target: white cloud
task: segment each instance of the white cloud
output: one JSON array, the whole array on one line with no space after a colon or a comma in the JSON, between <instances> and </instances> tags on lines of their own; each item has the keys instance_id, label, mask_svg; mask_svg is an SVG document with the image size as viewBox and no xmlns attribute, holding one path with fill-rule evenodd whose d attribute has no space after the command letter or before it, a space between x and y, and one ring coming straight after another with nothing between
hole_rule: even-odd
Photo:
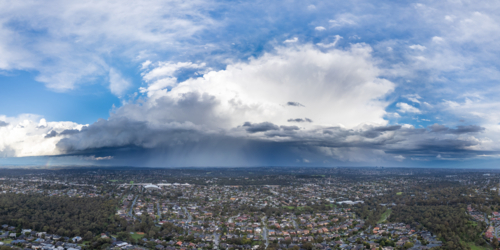
<instances>
[{"instance_id":1,"label":"white cloud","mask_svg":"<svg viewBox=\"0 0 500 250\"><path fill-rule=\"evenodd\" d=\"M445 20L450 22L455 21L453 20L457 17L453 16L447 15L445 16Z\"/></svg>"},{"instance_id":2,"label":"white cloud","mask_svg":"<svg viewBox=\"0 0 500 250\"><path fill-rule=\"evenodd\" d=\"M56 155L62 153L57 149L56 144L62 137L50 136L47 135L51 132L55 134L60 133L66 130L78 130L82 129L83 125L78 124L71 122L49 122L37 115L26 114L13 117L0 116L0 119L9 125L4 126L0 126L0 157L17 157L28 156L51 155Z\"/></svg>"},{"instance_id":3,"label":"white cloud","mask_svg":"<svg viewBox=\"0 0 500 250\"><path fill-rule=\"evenodd\" d=\"M459 41L471 41L475 43L483 44L487 44L494 43L500 35L499 36L500 28L500 23L497 16L487 15L489 14L478 12L477 11L470 14L466 17L460 20L457 33L454 38Z\"/></svg>"},{"instance_id":4,"label":"white cloud","mask_svg":"<svg viewBox=\"0 0 500 250\"><path fill-rule=\"evenodd\" d=\"M125 79L121 76L119 72L112 68L109 73L109 79L110 83L109 87L111 92L112 93L120 98L125 92L127 90L132 86L131 82Z\"/></svg>"},{"instance_id":5,"label":"white cloud","mask_svg":"<svg viewBox=\"0 0 500 250\"><path fill-rule=\"evenodd\" d=\"M318 46L326 48L330 48L335 46L340 39L342 39L342 37L338 35L335 35L335 39L334 42L330 43L331 44L317 43Z\"/></svg>"},{"instance_id":6,"label":"white cloud","mask_svg":"<svg viewBox=\"0 0 500 250\"><path fill-rule=\"evenodd\" d=\"M155 68L145 73L143 73L143 79L148 82L150 82L156 79L167 77L172 77L174 73L180 69L184 68L199 69L205 67L205 63L198 64L190 62L179 62L175 63L171 62L160 62L156 64L155 63Z\"/></svg>"},{"instance_id":7,"label":"white cloud","mask_svg":"<svg viewBox=\"0 0 500 250\"><path fill-rule=\"evenodd\" d=\"M150 60L147 60L141 64L141 69L144 70L148 68L152 63Z\"/></svg>"},{"instance_id":8,"label":"white cloud","mask_svg":"<svg viewBox=\"0 0 500 250\"><path fill-rule=\"evenodd\" d=\"M388 112L386 115L386 117L390 118L397 119L401 118L401 115L397 114L399 113L393 112L395 113Z\"/></svg>"},{"instance_id":9,"label":"white cloud","mask_svg":"<svg viewBox=\"0 0 500 250\"><path fill-rule=\"evenodd\" d=\"M326 28L322 26L319 26L315 27L315 30L319 31L323 31L327 29Z\"/></svg>"},{"instance_id":10,"label":"white cloud","mask_svg":"<svg viewBox=\"0 0 500 250\"><path fill-rule=\"evenodd\" d=\"M0 117L3 122L0 127L0 151L4 155L16 156L53 155L62 153L57 145L63 137L71 136L73 144L63 144L72 149L81 149L97 147L128 145L132 140L135 145L151 148L163 141L162 137L148 141L153 130L185 130L198 131L203 134L229 135L244 138L250 136L259 137L261 133L247 134L242 126L245 122L251 122L257 126L283 129L282 132L304 129L314 129L323 126L341 126L347 128L367 123L383 125L387 124L385 108L388 104L382 98L394 90L395 84L378 77L380 72L371 56L371 49L368 45L357 44L346 50L336 49L322 51L309 44L290 47L277 47L273 53L265 53L260 57L228 65L226 69L217 71L209 70L201 77L188 79L178 83L174 75L176 71L183 68L200 69L204 67L203 63L182 62L178 63L167 62L151 63L143 73L143 78L149 87L141 89L148 94L136 102L128 103L114 110L108 121L101 120L92 125L93 128L112 126L137 126L126 129L132 134L122 133L118 135L112 131L120 131L111 127L107 132L93 131L71 135L73 131L82 129L83 125L67 122L47 122L36 116L14 118ZM313 121L299 124L292 124L287 120L300 118ZM301 103L304 107L298 108L286 105L289 101ZM188 135L175 139L183 141L192 139ZM164 80L167 84L160 86ZM171 144L176 141L170 138Z\"/></svg>"},{"instance_id":11,"label":"white cloud","mask_svg":"<svg viewBox=\"0 0 500 250\"><path fill-rule=\"evenodd\" d=\"M139 88L142 93L148 93L148 95L152 95L154 91L160 90L168 87L172 87L177 85L177 79L175 76L176 72L182 69L202 69L206 67L205 63L198 64L189 62L180 62L176 63L170 62L159 62L154 65L155 67L142 73L143 79L149 85L145 88L143 87ZM149 62L148 66L153 65Z\"/></svg>"},{"instance_id":12,"label":"white cloud","mask_svg":"<svg viewBox=\"0 0 500 250\"><path fill-rule=\"evenodd\" d=\"M402 102L398 103L395 105L399 108L398 111L402 113L415 113L419 114L422 112L417 108L412 106L406 103L400 103Z\"/></svg>"},{"instance_id":13,"label":"white cloud","mask_svg":"<svg viewBox=\"0 0 500 250\"><path fill-rule=\"evenodd\" d=\"M149 98L140 109L156 108L159 100L168 105L164 110L171 120L188 121L198 124L212 123L228 128L240 125L247 121L256 122L270 122L281 125L289 125L288 119L308 117L316 124L340 124L351 126L366 122L385 124L384 116L387 103L379 99L394 90L394 84L386 80L377 77L380 71L374 64L370 55L371 47L364 45L354 45L348 50L333 49L323 53L310 45L302 45L297 47L285 48L276 48L276 53L265 53L262 57L252 59L247 63L237 63L227 66L226 70L206 72L203 77L190 79L177 84L170 90L159 88L148 92ZM198 93L195 101L209 101L214 109L201 116L197 114L191 119L189 113L171 110L178 108L176 104L192 93ZM164 66L160 65L143 76L147 82L154 78L157 83L164 80L170 81L171 77L160 78L155 72L164 71ZM286 102L302 102L306 107L299 109L283 106ZM133 116L142 116L141 120L156 119L145 115L150 115L148 110L143 110ZM126 106L117 110L117 114L132 112L134 106ZM181 114L182 119L176 119L176 114ZM167 72L172 73L170 63ZM336 110L335 115L328 110ZM207 119L201 119L207 115Z\"/></svg>"},{"instance_id":14,"label":"white cloud","mask_svg":"<svg viewBox=\"0 0 500 250\"><path fill-rule=\"evenodd\" d=\"M85 160L99 161L106 160L111 160L115 157L111 156L99 157L95 157L95 155L90 155L92 156L84 157Z\"/></svg>"},{"instance_id":15,"label":"white cloud","mask_svg":"<svg viewBox=\"0 0 500 250\"><path fill-rule=\"evenodd\" d=\"M357 24L356 20L358 19L357 17L349 13L345 13L347 14L342 14L337 17L337 18L333 20L329 20L331 27L339 27L356 25Z\"/></svg>"},{"instance_id":16,"label":"white cloud","mask_svg":"<svg viewBox=\"0 0 500 250\"><path fill-rule=\"evenodd\" d=\"M298 38L297 37L293 37L295 38L285 40L283 43L294 43L298 42Z\"/></svg>"},{"instance_id":17,"label":"white cloud","mask_svg":"<svg viewBox=\"0 0 500 250\"><path fill-rule=\"evenodd\" d=\"M418 44L414 45L410 45L409 48L413 50L416 50L423 51L427 48L426 47Z\"/></svg>"},{"instance_id":18,"label":"white cloud","mask_svg":"<svg viewBox=\"0 0 500 250\"><path fill-rule=\"evenodd\" d=\"M118 1L96 1L78 2L58 0L54 1L43 1L0 2L0 70L27 70L40 72L36 79L52 89L62 91L74 89L78 84L83 84L97 76L106 76L111 68L106 59L114 56L134 61L138 54L151 54L149 51L190 50L189 46L179 46L178 40L187 38L215 23L205 12L210 10L211 1L190 0L186 1L172 0Z\"/></svg>"},{"instance_id":19,"label":"white cloud","mask_svg":"<svg viewBox=\"0 0 500 250\"><path fill-rule=\"evenodd\" d=\"M434 36L432 39L432 41L438 44L440 44L444 42L444 39L442 37Z\"/></svg>"},{"instance_id":20,"label":"white cloud","mask_svg":"<svg viewBox=\"0 0 500 250\"><path fill-rule=\"evenodd\" d=\"M423 102L422 105L427 108L433 108L433 105L430 104L426 102Z\"/></svg>"},{"instance_id":21,"label":"white cloud","mask_svg":"<svg viewBox=\"0 0 500 250\"><path fill-rule=\"evenodd\" d=\"M310 5L306 8L310 11L316 10L316 6L311 4L312 5Z\"/></svg>"},{"instance_id":22,"label":"white cloud","mask_svg":"<svg viewBox=\"0 0 500 250\"><path fill-rule=\"evenodd\" d=\"M417 94L411 94L403 96L410 101L416 103L420 104L421 102L418 100L422 98Z\"/></svg>"},{"instance_id":23,"label":"white cloud","mask_svg":"<svg viewBox=\"0 0 500 250\"><path fill-rule=\"evenodd\" d=\"M402 161L406 159L405 157L401 155L396 155L398 156L394 156L394 159L401 162Z\"/></svg>"}]
</instances>

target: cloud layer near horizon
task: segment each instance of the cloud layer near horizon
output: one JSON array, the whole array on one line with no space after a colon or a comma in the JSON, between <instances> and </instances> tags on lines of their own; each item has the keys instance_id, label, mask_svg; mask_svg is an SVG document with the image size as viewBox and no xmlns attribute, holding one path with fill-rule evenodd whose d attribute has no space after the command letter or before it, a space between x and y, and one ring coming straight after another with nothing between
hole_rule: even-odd
<instances>
[{"instance_id":1,"label":"cloud layer near horizon","mask_svg":"<svg viewBox=\"0 0 500 250\"><path fill-rule=\"evenodd\" d=\"M115 109L107 120L102 119L90 125L80 125L68 122L48 122L38 117L1 118L3 125L0 129L0 151L5 156L74 155L94 155L97 151L98 157L84 159L111 159L124 150L147 150L151 164L159 166L216 164L221 165L242 165L263 164L271 159L277 162L304 162L322 164L338 161L363 162L401 161L406 159L425 160L436 158L462 159L483 154L495 154L487 149L475 149L481 144L479 137L485 128L477 126L460 126L455 129L436 124L425 129L417 129L410 125L388 125L386 109L389 104L383 99L394 90L394 84L380 77L381 71L371 57L371 48L364 44L356 44L345 50L335 49L322 50L310 44L277 47L274 52L266 53L260 57L228 65L225 70L214 71L192 63L171 64L167 63L147 64L144 68L145 96ZM202 76L178 82L175 73L184 68L193 68L203 72ZM101 148L109 155L102 155Z\"/></svg>"}]
</instances>

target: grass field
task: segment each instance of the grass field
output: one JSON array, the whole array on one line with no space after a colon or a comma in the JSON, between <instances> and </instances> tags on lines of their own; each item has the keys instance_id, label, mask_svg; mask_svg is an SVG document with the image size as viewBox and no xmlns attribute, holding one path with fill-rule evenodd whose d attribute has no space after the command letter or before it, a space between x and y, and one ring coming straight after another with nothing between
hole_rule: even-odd
<instances>
[{"instance_id":1,"label":"grass field","mask_svg":"<svg viewBox=\"0 0 500 250\"><path fill-rule=\"evenodd\" d=\"M145 234L141 234L133 233L135 234L131 234L131 236L132 238L137 240L140 239L144 238L145 236Z\"/></svg>"},{"instance_id":2,"label":"grass field","mask_svg":"<svg viewBox=\"0 0 500 250\"><path fill-rule=\"evenodd\" d=\"M294 209L299 210L304 210L304 207L300 207L299 205L299 207L289 206L283 206L283 207L288 209L291 210L296 210Z\"/></svg>"},{"instance_id":3,"label":"grass field","mask_svg":"<svg viewBox=\"0 0 500 250\"><path fill-rule=\"evenodd\" d=\"M89 244L91 242L89 241L84 241L78 244L80 246L84 246Z\"/></svg>"},{"instance_id":4,"label":"grass field","mask_svg":"<svg viewBox=\"0 0 500 250\"><path fill-rule=\"evenodd\" d=\"M386 221L386 220L390 215L392 211L391 209L387 209L381 216L380 220L376 223L381 223L385 221Z\"/></svg>"},{"instance_id":5,"label":"grass field","mask_svg":"<svg viewBox=\"0 0 500 250\"><path fill-rule=\"evenodd\" d=\"M470 250L489 250L494 249L489 246L485 247L481 246L476 246L473 242L470 242L466 244L472 249Z\"/></svg>"},{"instance_id":6,"label":"grass field","mask_svg":"<svg viewBox=\"0 0 500 250\"><path fill-rule=\"evenodd\" d=\"M119 180L108 180L111 182L117 182Z\"/></svg>"},{"instance_id":7,"label":"grass field","mask_svg":"<svg viewBox=\"0 0 500 250\"><path fill-rule=\"evenodd\" d=\"M402 195L403 193L404 192L400 192L396 193L396 195Z\"/></svg>"}]
</instances>

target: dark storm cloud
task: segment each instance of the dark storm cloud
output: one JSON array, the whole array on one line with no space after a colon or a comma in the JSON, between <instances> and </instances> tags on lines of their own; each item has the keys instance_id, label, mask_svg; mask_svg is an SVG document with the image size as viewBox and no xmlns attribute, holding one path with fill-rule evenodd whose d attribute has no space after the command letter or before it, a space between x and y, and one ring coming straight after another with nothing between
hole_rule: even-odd
<instances>
[{"instance_id":1,"label":"dark storm cloud","mask_svg":"<svg viewBox=\"0 0 500 250\"><path fill-rule=\"evenodd\" d=\"M68 129L63 131L58 135L71 135L76 134L80 132L80 130L74 129ZM85 127L84 128L85 130Z\"/></svg>"},{"instance_id":2,"label":"dark storm cloud","mask_svg":"<svg viewBox=\"0 0 500 250\"><path fill-rule=\"evenodd\" d=\"M55 131L54 130L50 131L47 135L46 134L44 138L50 138L55 137L59 134Z\"/></svg>"},{"instance_id":3,"label":"dark storm cloud","mask_svg":"<svg viewBox=\"0 0 500 250\"><path fill-rule=\"evenodd\" d=\"M389 126L377 127L366 131L362 133L363 136L369 138L375 138L379 136L384 132L391 131L395 131L400 129L401 127L401 125L392 125L394 126Z\"/></svg>"},{"instance_id":4,"label":"dark storm cloud","mask_svg":"<svg viewBox=\"0 0 500 250\"><path fill-rule=\"evenodd\" d=\"M159 125L154 125L148 122L131 120L123 117L113 117L108 120L101 120L79 131L72 131L56 145L59 150L68 154L97 155L114 156L113 163L128 157L126 152L134 152L138 159L155 159L155 164L174 165L189 165L190 160L199 165L228 164L264 164L268 161L286 163L295 157L301 157L318 162L329 161L333 159L343 159L348 162L353 157L369 156L368 161L377 156L385 160L403 159L440 160L452 158L463 159L484 155L490 155L498 153L490 151L475 151L470 148L479 145L480 141L471 136L463 137L462 134L477 134L485 129L478 126L466 126L454 128L438 125L418 129L399 125L381 126L366 126L356 129L347 129L340 127L309 129L302 129L297 126L281 126L268 122L255 123L247 122L233 130L211 129L190 123L166 122Z\"/></svg>"},{"instance_id":5,"label":"dark storm cloud","mask_svg":"<svg viewBox=\"0 0 500 250\"><path fill-rule=\"evenodd\" d=\"M443 129L438 132L426 129L405 128L399 125L392 126L371 127L360 130L345 129L338 127L317 130L303 131L287 135L291 139L286 142L297 147L314 147L335 148L341 150L352 148L371 150L380 150L389 155L408 157L429 157L435 160L440 160L436 158L439 154L445 155L453 155L459 158L468 158L480 155L488 155L499 154L495 151L476 151L471 149L472 146L477 146L480 142L473 138L468 137L464 138L458 135L468 133L476 133L482 129L470 126L466 129L462 128L452 129ZM450 138L450 134L454 136Z\"/></svg>"},{"instance_id":6,"label":"dark storm cloud","mask_svg":"<svg viewBox=\"0 0 500 250\"><path fill-rule=\"evenodd\" d=\"M305 107L304 105L298 102L287 102L287 105L290 106L301 107Z\"/></svg>"},{"instance_id":7,"label":"dark storm cloud","mask_svg":"<svg viewBox=\"0 0 500 250\"><path fill-rule=\"evenodd\" d=\"M300 130L301 129L297 126L286 126L282 125L281 127L280 125L280 128L286 131Z\"/></svg>"},{"instance_id":8,"label":"dark storm cloud","mask_svg":"<svg viewBox=\"0 0 500 250\"><path fill-rule=\"evenodd\" d=\"M9 123L2 121L0 121L0 127L4 127L9 125Z\"/></svg>"},{"instance_id":9,"label":"dark storm cloud","mask_svg":"<svg viewBox=\"0 0 500 250\"><path fill-rule=\"evenodd\" d=\"M275 130L279 130L279 127L276 125L272 123L268 122L257 123L253 124L249 122L245 122L243 126L244 127L246 127L246 131L250 133L264 132L266 131Z\"/></svg>"},{"instance_id":10,"label":"dark storm cloud","mask_svg":"<svg viewBox=\"0 0 500 250\"><path fill-rule=\"evenodd\" d=\"M123 118L108 120L102 119L78 133L63 139L56 146L64 151L75 151L93 148L116 147L121 147L136 146L150 148L159 147L170 144L176 145L181 145L186 142L191 141L195 141L206 135L202 131L198 131L188 125L184 126L179 126L179 124L174 124L170 126L158 128L149 126L148 122L138 121L134 121Z\"/></svg>"},{"instance_id":11,"label":"dark storm cloud","mask_svg":"<svg viewBox=\"0 0 500 250\"><path fill-rule=\"evenodd\" d=\"M372 131L384 132L389 131L393 131L401 129L403 127L400 125L391 125L389 126L383 126L377 127L372 129Z\"/></svg>"},{"instance_id":12,"label":"dark storm cloud","mask_svg":"<svg viewBox=\"0 0 500 250\"><path fill-rule=\"evenodd\" d=\"M311 123L312 121L311 119L307 118L301 119L303 118L297 118L295 119L289 119L286 121L291 122L307 122Z\"/></svg>"},{"instance_id":13,"label":"dark storm cloud","mask_svg":"<svg viewBox=\"0 0 500 250\"><path fill-rule=\"evenodd\" d=\"M470 125L468 126L457 126L457 129L450 129L451 132L456 134L471 133L483 132L485 129L485 128L475 125Z\"/></svg>"},{"instance_id":14,"label":"dark storm cloud","mask_svg":"<svg viewBox=\"0 0 500 250\"><path fill-rule=\"evenodd\" d=\"M300 128L297 126L283 126L283 125L279 127L281 129L279 130L271 130L264 133L263 136L267 138L280 137L293 138L297 132L298 131L300 131Z\"/></svg>"},{"instance_id":15,"label":"dark storm cloud","mask_svg":"<svg viewBox=\"0 0 500 250\"><path fill-rule=\"evenodd\" d=\"M57 132L53 130L48 133L44 138L52 138L57 136L72 135L79 133L80 133L80 130L74 129L68 129L66 130L61 131L63 132L57 133ZM85 129L86 127L82 128Z\"/></svg>"},{"instance_id":16,"label":"dark storm cloud","mask_svg":"<svg viewBox=\"0 0 500 250\"><path fill-rule=\"evenodd\" d=\"M461 126L457 126L457 128L455 129L449 128L443 125L437 124L433 124L428 127L432 132L445 133L455 134L474 133L482 132L486 129L485 128L475 125Z\"/></svg>"},{"instance_id":17,"label":"dark storm cloud","mask_svg":"<svg viewBox=\"0 0 500 250\"><path fill-rule=\"evenodd\" d=\"M114 119L109 121L101 120L91 125L80 133L62 139L58 144L58 149L70 156L112 156L113 164L162 167L169 166L205 166L209 165L226 166L241 166L274 164L272 165L289 164L295 162L296 153L293 145L288 143L279 143L266 140L242 138L227 135L223 132L213 133L209 131L197 128L183 127L170 125L162 128L156 128L145 122L139 122L126 119ZM282 131L296 131L293 126L282 128L267 125L261 123L251 124L240 128L259 127L275 128ZM274 130L266 130L270 132Z\"/></svg>"}]
</instances>

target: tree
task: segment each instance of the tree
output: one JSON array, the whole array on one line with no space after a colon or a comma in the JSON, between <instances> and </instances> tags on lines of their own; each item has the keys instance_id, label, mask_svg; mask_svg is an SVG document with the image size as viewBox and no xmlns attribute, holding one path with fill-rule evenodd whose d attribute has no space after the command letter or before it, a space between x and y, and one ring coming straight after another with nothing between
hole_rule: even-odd
<instances>
[{"instance_id":1,"label":"tree","mask_svg":"<svg viewBox=\"0 0 500 250\"><path fill-rule=\"evenodd\" d=\"M499 246L499 242L497 238L495 236L492 241L492 245L496 248Z\"/></svg>"},{"instance_id":2,"label":"tree","mask_svg":"<svg viewBox=\"0 0 500 250\"><path fill-rule=\"evenodd\" d=\"M149 236L150 238L154 238L156 234L155 231L151 230L149 232Z\"/></svg>"},{"instance_id":3,"label":"tree","mask_svg":"<svg viewBox=\"0 0 500 250\"><path fill-rule=\"evenodd\" d=\"M307 250L312 250L313 248L313 244L311 242L307 242L301 246L303 247L303 248Z\"/></svg>"},{"instance_id":4,"label":"tree","mask_svg":"<svg viewBox=\"0 0 500 250\"><path fill-rule=\"evenodd\" d=\"M413 243L409 242L406 242L403 247L405 248L403 249L408 249L412 247L413 247Z\"/></svg>"},{"instance_id":5,"label":"tree","mask_svg":"<svg viewBox=\"0 0 500 250\"><path fill-rule=\"evenodd\" d=\"M119 232L117 235L117 239L122 240L126 240L128 239L128 235L130 235L129 233L125 232Z\"/></svg>"},{"instance_id":6,"label":"tree","mask_svg":"<svg viewBox=\"0 0 500 250\"><path fill-rule=\"evenodd\" d=\"M86 232L83 238L85 239L83 240L91 240L93 236L92 232L88 231L87 230L87 234Z\"/></svg>"}]
</instances>

